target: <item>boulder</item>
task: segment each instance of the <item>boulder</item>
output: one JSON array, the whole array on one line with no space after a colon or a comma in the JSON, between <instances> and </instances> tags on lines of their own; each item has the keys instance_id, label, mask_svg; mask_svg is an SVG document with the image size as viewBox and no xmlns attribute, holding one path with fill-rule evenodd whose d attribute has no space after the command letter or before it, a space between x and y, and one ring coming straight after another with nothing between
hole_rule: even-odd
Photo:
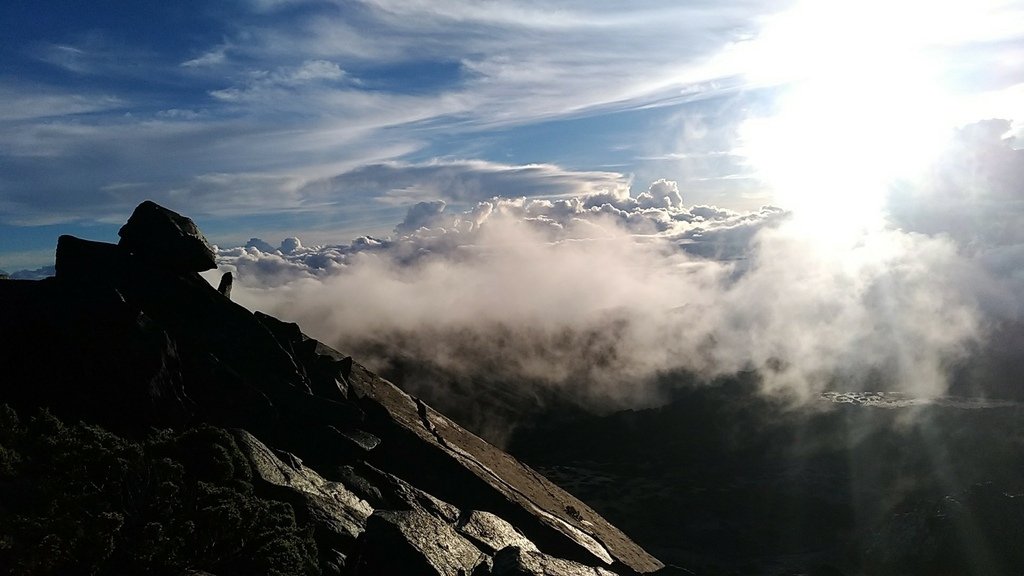
<instances>
[{"instance_id":1,"label":"boulder","mask_svg":"<svg viewBox=\"0 0 1024 576\"><path fill-rule=\"evenodd\" d=\"M510 546L498 552L494 557L493 561L492 576L615 576L615 573L600 567L594 567L554 557L535 551L525 550L518 547Z\"/></svg>"},{"instance_id":2,"label":"boulder","mask_svg":"<svg viewBox=\"0 0 1024 576\"><path fill-rule=\"evenodd\" d=\"M421 510L401 510L397 511L376 511L368 520L366 530L360 539L360 545L357 558L354 563L353 573L360 576L409 574L439 576L466 576L476 573L486 574L489 557L460 535L448 524Z\"/></svg>"},{"instance_id":3,"label":"boulder","mask_svg":"<svg viewBox=\"0 0 1024 576\"><path fill-rule=\"evenodd\" d=\"M231 295L232 288L233 282L233 276L231 272L223 273L217 289L221 294L230 299Z\"/></svg>"},{"instance_id":4,"label":"boulder","mask_svg":"<svg viewBox=\"0 0 1024 576\"><path fill-rule=\"evenodd\" d=\"M148 200L137 207L127 222L119 231L120 245L135 256L156 266L180 273L205 271L216 267L215 254L212 247L192 220Z\"/></svg>"},{"instance_id":5,"label":"boulder","mask_svg":"<svg viewBox=\"0 0 1024 576\"><path fill-rule=\"evenodd\" d=\"M458 531L487 553L492 555L502 549L511 546L534 552L539 551L535 545L518 531L515 527L503 519L489 512L473 510L462 516L457 526Z\"/></svg>"},{"instance_id":6,"label":"boulder","mask_svg":"<svg viewBox=\"0 0 1024 576\"><path fill-rule=\"evenodd\" d=\"M61 235L58 239L55 258L55 276L63 280L67 280L105 284L113 284L124 272L128 253L115 244L80 239L69 235Z\"/></svg>"},{"instance_id":7,"label":"boulder","mask_svg":"<svg viewBox=\"0 0 1024 576\"><path fill-rule=\"evenodd\" d=\"M311 468L303 465L301 460L287 453L284 459L252 435L244 430L234 430L233 434L239 448L248 460L259 490L272 498L289 502L295 510L299 520L312 526L319 551L324 560L336 564L353 552L357 537L364 531L367 520L374 510L368 503L340 482L328 481Z\"/></svg>"}]
</instances>

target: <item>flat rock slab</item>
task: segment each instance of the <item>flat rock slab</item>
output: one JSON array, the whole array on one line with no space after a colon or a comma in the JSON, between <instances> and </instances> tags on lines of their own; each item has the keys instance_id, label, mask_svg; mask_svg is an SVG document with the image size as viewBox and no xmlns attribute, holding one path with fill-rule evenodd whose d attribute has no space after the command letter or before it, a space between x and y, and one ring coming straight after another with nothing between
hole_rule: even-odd
<instances>
[{"instance_id":1,"label":"flat rock slab","mask_svg":"<svg viewBox=\"0 0 1024 576\"><path fill-rule=\"evenodd\" d=\"M488 512L473 510L463 516L457 526L457 530L491 555L502 549L511 546L530 551L539 551L533 542L528 539L512 525L500 517Z\"/></svg>"},{"instance_id":2,"label":"flat rock slab","mask_svg":"<svg viewBox=\"0 0 1024 576\"><path fill-rule=\"evenodd\" d=\"M515 547L508 547L501 551L495 556L491 576L616 576L614 572L598 567L593 567L562 559L552 557L539 552L526 550Z\"/></svg>"},{"instance_id":3,"label":"flat rock slab","mask_svg":"<svg viewBox=\"0 0 1024 576\"><path fill-rule=\"evenodd\" d=\"M367 455L368 462L443 500L459 503L461 508L491 511L515 526L540 549L550 554L587 564L608 566L617 569L620 565L639 573L653 572L663 567L661 563L585 504L508 454L474 435L390 383L355 363L348 380L352 394L367 415L366 428L382 439L381 444Z\"/></svg>"}]
</instances>

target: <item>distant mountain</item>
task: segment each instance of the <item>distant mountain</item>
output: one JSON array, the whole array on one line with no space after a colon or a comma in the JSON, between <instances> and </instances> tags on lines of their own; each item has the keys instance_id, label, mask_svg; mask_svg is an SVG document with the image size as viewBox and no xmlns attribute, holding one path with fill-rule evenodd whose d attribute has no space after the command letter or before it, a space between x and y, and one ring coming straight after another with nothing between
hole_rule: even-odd
<instances>
[{"instance_id":1,"label":"distant mountain","mask_svg":"<svg viewBox=\"0 0 1024 576\"><path fill-rule=\"evenodd\" d=\"M4 279L0 284L3 383L0 390L0 468L0 565L14 573L319 574L567 575L686 573L668 568L586 505L526 466L337 351L303 334L299 327L232 303L228 278L218 292L197 274L215 266L213 249L190 219L145 201L122 228L118 245L60 236L53 277L37 280Z\"/></svg>"},{"instance_id":2,"label":"distant mountain","mask_svg":"<svg viewBox=\"0 0 1024 576\"><path fill-rule=\"evenodd\" d=\"M55 274L55 267L50 265L31 270L23 269L7 274L7 277L11 279L24 280L39 280L56 275Z\"/></svg>"}]
</instances>

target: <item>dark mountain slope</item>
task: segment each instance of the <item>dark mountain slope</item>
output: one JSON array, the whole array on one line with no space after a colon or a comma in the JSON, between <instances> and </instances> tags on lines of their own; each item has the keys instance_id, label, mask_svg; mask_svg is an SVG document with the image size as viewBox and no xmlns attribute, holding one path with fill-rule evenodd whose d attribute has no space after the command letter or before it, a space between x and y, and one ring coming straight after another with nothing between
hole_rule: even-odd
<instances>
[{"instance_id":1,"label":"dark mountain slope","mask_svg":"<svg viewBox=\"0 0 1024 576\"><path fill-rule=\"evenodd\" d=\"M478 438L342 354L304 335L297 326L246 310L228 299L229 281L216 291L197 274L214 266L212 250L192 221L147 201L135 211L115 245L62 236L58 242L55 277L39 281L0 280L1 400L25 421L42 421L51 416L29 417L42 407L66 424L83 420L115 445L123 441L144 462L152 450L154 427L186 432L202 425L221 431L219 450L243 459L249 470L220 478L239 486L252 485L256 498L286 504L296 521L296 539L309 530L315 543L317 568L327 574L578 574L654 572L663 565L591 509L514 458ZM130 556L131 539L118 528L111 528L109 555L95 557L95 573L116 573L114 559ZM22 534L0 521L0 541L8 550L37 549L45 533ZM36 457L27 444L2 437L0 448L14 451L23 463ZM165 573L181 573L181 567L216 572L220 564L168 563ZM27 468L14 466L0 487L18 484ZM181 486L205 481L183 463ZM17 573L58 573L40 566ZM62 521L72 524L83 520L72 516Z\"/></svg>"}]
</instances>

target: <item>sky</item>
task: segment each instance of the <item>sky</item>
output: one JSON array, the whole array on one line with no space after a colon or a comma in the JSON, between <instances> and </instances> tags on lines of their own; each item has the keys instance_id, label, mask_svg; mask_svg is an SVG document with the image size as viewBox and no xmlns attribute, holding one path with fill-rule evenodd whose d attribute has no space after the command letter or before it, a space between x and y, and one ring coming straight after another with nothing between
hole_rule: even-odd
<instances>
[{"instance_id":1,"label":"sky","mask_svg":"<svg viewBox=\"0 0 1024 576\"><path fill-rule=\"evenodd\" d=\"M194 217L218 245L238 245L250 237L302 236L333 243L364 234L388 235L411 204L440 199L463 208L493 196L558 198L621 188L640 193L659 178L675 181L689 202L745 211L788 202L761 170L771 162L792 178L793 163L817 162L808 178L840 179L846 159L822 159L823 148L848 156L871 138L898 146L919 144L925 122L931 132L987 117L1015 119L1024 98L1024 9L1019 2L672 2L547 2L242 0L219 2L32 2L13 0L0 6L0 129L0 268L9 270L50 263L55 235L64 232L105 240L140 201L149 198ZM832 102L789 119L787 107L804 107L799 99ZM894 129L899 118L898 137L889 139L871 131ZM794 132L804 142L796 147L782 135ZM787 158L769 158L782 147Z\"/></svg>"},{"instance_id":2,"label":"sky","mask_svg":"<svg viewBox=\"0 0 1024 576\"><path fill-rule=\"evenodd\" d=\"M148 198L193 218L218 249L220 270L235 272L237 301L292 319L323 340L373 356L387 341L456 373L481 357L517 376L565 387L587 382L583 396L629 402L652 395L646 383L624 388L611 382L648 382L664 371L683 369L710 376L754 368L764 373L766 386L810 395L832 382L887 383L929 395L947 391L955 368L1021 316L1024 281L1024 159L1024 2L999 0L710 1L228 0L221 2L72 2L9 0L0 7L0 268L9 271L50 265L59 233L111 242L135 205Z\"/></svg>"}]
</instances>

